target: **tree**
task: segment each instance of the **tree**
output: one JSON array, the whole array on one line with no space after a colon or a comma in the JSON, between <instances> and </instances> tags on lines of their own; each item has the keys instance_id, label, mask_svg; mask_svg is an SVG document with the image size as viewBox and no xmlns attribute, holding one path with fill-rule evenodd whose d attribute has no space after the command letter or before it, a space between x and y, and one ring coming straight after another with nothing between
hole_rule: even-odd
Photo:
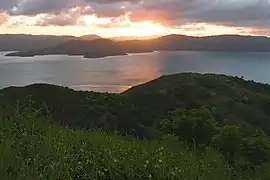
<instances>
[{"instance_id":1,"label":"tree","mask_svg":"<svg viewBox=\"0 0 270 180\"><path fill-rule=\"evenodd\" d=\"M269 138L266 134L261 131L259 131L259 132L251 137L249 137L243 138L243 145L242 149L243 153L248 160L248 161L254 165L260 165L266 162L270 159L270 142Z\"/></svg>"},{"instance_id":2,"label":"tree","mask_svg":"<svg viewBox=\"0 0 270 180\"><path fill-rule=\"evenodd\" d=\"M220 128L218 134L214 136L213 141L214 145L222 152L227 162L231 164L238 160L241 152L241 136L240 127L236 126L225 126L221 128Z\"/></svg>"},{"instance_id":3,"label":"tree","mask_svg":"<svg viewBox=\"0 0 270 180\"><path fill-rule=\"evenodd\" d=\"M167 133L173 134L177 136L181 139L188 142L188 143L192 143L194 139L195 140L197 145L205 145L210 144L213 136L214 136L216 129L216 123L210 111L202 106L202 108L189 110L185 109L178 109L172 113L172 115L170 119L165 120L161 122L161 130L165 131Z\"/></svg>"}]
</instances>

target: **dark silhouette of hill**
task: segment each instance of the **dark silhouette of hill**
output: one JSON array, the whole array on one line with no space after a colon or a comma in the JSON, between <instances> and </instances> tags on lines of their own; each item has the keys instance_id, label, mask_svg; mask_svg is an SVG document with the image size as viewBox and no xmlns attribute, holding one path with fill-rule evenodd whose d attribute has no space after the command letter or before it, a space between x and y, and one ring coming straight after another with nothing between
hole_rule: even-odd
<instances>
[{"instance_id":1,"label":"dark silhouette of hill","mask_svg":"<svg viewBox=\"0 0 270 180\"><path fill-rule=\"evenodd\" d=\"M235 52L233 51L240 52L266 52L270 51L270 39L266 37L256 36L250 36L228 35L213 36L203 37L194 37L179 35L170 35L159 38L153 40L154 48L156 50L172 50L170 51L176 50L199 51L222 51Z\"/></svg>"},{"instance_id":2,"label":"dark silhouette of hill","mask_svg":"<svg viewBox=\"0 0 270 180\"><path fill-rule=\"evenodd\" d=\"M121 36L109 38L112 40L117 41L125 41L140 40L147 40L156 38L161 37L163 36L160 35L156 35L152 36L147 36L143 37L133 36Z\"/></svg>"},{"instance_id":3,"label":"dark silhouette of hill","mask_svg":"<svg viewBox=\"0 0 270 180\"><path fill-rule=\"evenodd\" d=\"M128 40L130 41L125 41L117 42L122 48L122 49L126 51L124 52L131 53L143 53L152 52L154 51L153 46L151 42L151 41L132 40Z\"/></svg>"},{"instance_id":4,"label":"dark silhouette of hill","mask_svg":"<svg viewBox=\"0 0 270 180\"><path fill-rule=\"evenodd\" d=\"M52 46L48 48L43 48L38 50L22 51L21 52L8 54L7 56L20 56L22 57L27 56L44 55L55 54L78 55L82 55L85 57L102 57L120 55L125 55L128 53L141 53L157 51L212 51L235 52L270 52L270 39L266 37L254 36L225 35L218 36L198 37L193 37L181 35L169 35L158 38L149 40L134 40L115 42L111 40L100 40L84 41L80 40L74 41L68 41L64 43L60 44L56 46Z\"/></svg>"},{"instance_id":5,"label":"dark silhouette of hill","mask_svg":"<svg viewBox=\"0 0 270 180\"><path fill-rule=\"evenodd\" d=\"M97 58L111 56L122 55L126 55L125 51L123 50L122 50L121 46L113 41L105 39L98 39L90 41L84 40L74 40L68 41L58 45L48 48L41 49L37 50L23 52L11 53L6 56L14 56L29 57L39 55L78 55L83 56L87 58Z\"/></svg>"},{"instance_id":6,"label":"dark silhouette of hill","mask_svg":"<svg viewBox=\"0 0 270 180\"><path fill-rule=\"evenodd\" d=\"M103 38L97 35L91 34L90 35L86 35L79 37L81 40L93 40L99 39Z\"/></svg>"},{"instance_id":7,"label":"dark silhouette of hill","mask_svg":"<svg viewBox=\"0 0 270 180\"><path fill-rule=\"evenodd\" d=\"M70 36L59 36L39 35L28 35L20 34L22 35L17 34L13 35L14 34L0 34L0 51L26 51L31 50L44 48L52 46L71 40L77 39L76 37Z\"/></svg>"}]
</instances>

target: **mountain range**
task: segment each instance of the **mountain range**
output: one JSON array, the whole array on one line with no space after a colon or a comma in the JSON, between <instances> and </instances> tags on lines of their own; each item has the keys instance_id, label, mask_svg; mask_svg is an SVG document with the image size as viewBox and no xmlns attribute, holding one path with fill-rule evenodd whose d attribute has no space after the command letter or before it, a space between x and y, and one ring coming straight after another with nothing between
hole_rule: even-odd
<instances>
[{"instance_id":1,"label":"mountain range","mask_svg":"<svg viewBox=\"0 0 270 180\"><path fill-rule=\"evenodd\" d=\"M38 55L80 55L89 58L96 58L108 56L122 55L126 55L126 54L116 42L110 40L104 39L98 39L89 41L85 40L79 40L75 39L77 40L71 40L48 48L44 48L42 49L18 52L7 54L7 56L15 56L26 57L30 57Z\"/></svg>"},{"instance_id":2,"label":"mountain range","mask_svg":"<svg viewBox=\"0 0 270 180\"><path fill-rule=\"evenodd\" d=\"M79 39L86 40L92 40L97 39L102 37L95 35L88 35L80 37L68 36L61 36L41 35L37 35L17 34L0 34L0 51L25 51L50 47L72 40L81 40Z\"/></svg>"},{"instance_id":3,"label":"mountain range","mask_svg":"<svg viewBox=\"0 0 270 180\"><path fill-rule=\"evenodd\" d=\"M52 44L40 49L38 45L34 49L22 50L18 52L7 54L7 56L12 56L31 57L37 55L48 55L52 54L71 55L81 55L87 58L94 58L121 55L125 55L129 53L141 53L157 51L211 51L234 52L270 52L270 38L261 36L250 36L230 35L226 35L202 37L195 37L180 35L169 35L161 37L147 40L138 40L116 41L106 39L96 36L84 36L79 38L71 37L49 37L41 46L45 46L48 44ZM53 42L46 42L51 38ZM40 42L41 41L34 41L33 44ZM0 45L1 43L1 36L0 38Z\"/></svg>"}]
</instances>

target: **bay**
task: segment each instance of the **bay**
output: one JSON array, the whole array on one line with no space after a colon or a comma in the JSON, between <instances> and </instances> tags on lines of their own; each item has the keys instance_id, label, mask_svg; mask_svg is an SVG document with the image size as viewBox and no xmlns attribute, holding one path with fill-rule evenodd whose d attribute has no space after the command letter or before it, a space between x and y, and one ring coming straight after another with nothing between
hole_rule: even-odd
<instances>
[{"instance_id":1,"label":"bay","mask_svg":"<svg viewBox=\"0 0 270 180\"><path fill-rule=\"evenodd\" d=\"M0 52L0 89L11 86L23 86L35 83L46 83L67 86L74 89L79 90L120 93L131 87L154 79L163 75L185 72L212 73L224 74L242 77L246 79L264 83L270 83L270 53L251 53L211 52L190 52L185 51L179 52L160 52L140 54L131 54L127 56L119 56L96 59L86 59L79 56L67 56L63 55L43 56L39 56L26 58L18 57L5 57L6 52Z\"/></svg>"}]
</instances>

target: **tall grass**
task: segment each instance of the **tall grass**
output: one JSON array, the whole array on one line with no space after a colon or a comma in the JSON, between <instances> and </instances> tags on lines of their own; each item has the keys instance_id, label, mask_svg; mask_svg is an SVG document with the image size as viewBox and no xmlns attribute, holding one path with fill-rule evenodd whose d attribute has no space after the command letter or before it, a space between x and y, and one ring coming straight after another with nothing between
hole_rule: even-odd
<instances>
[{"instance_id":1,"label":"tall grass","mask_svg":"<svg viewBox=\"0 0 270 180\"><path fill-rule=\"evenodd\" d=\"M0 116L0 179L7 180L26 179L24 180L39 179L58 179L62 180L75 179L94 179L126 180L165 179L210 180L218 180L232 179L228 172L228 168L223 164L222 156L217 153L212 149L207 149L204 155L194 158L193 152L179 146L171 147L168 142L162 142L142 140L128 140L122 137L111 135L101 132L87 132L65 128L51 123L48 118L38 117L36 113L26 111L22 112L14 112L12 115L2 112ZM243 176L235 176L236 179L247 179Z\"/></svg>"}]
</instances>

